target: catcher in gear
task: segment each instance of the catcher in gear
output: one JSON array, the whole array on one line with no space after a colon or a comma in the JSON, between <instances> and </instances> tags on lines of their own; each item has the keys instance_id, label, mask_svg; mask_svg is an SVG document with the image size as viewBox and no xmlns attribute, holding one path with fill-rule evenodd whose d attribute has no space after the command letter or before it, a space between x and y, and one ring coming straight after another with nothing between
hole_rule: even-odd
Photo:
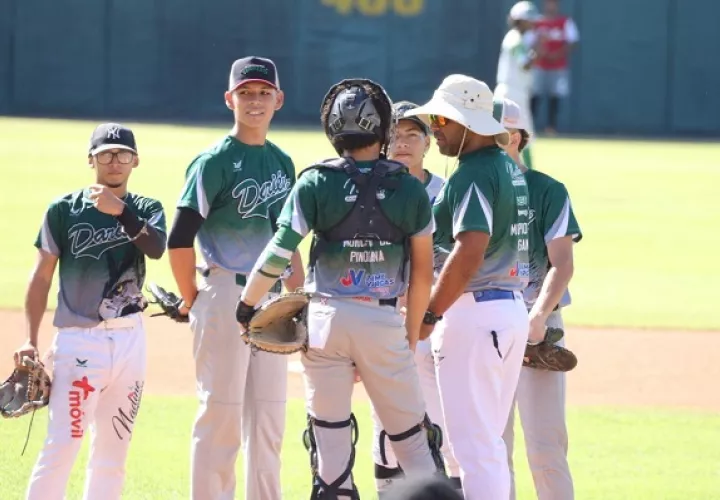
<instances>
[{"instance_id":1,"label":"catcher in gear","mask_svg":"<svg viewBox=\"0 0 720 500\"><path fill-rule=\"evenodd\" d=\"M31 500L64 498L68 480L86 433L92 432L84 498L119 499L122 493L125 477L127 456L134 427L137 421L146 373L146 344L142 313L148 304L142 294L146 275L146 258L160 259L165 252L166 230L164 211L160 202L128 191L129 176L140 163L134 132L119 124L106 122L93 131L86 159L95 173L95 184L57 198L47 209L35 243L38 256L26 295L27 341L16 353L16 365L26 357L36 360L34 370L38 370L38 335L55 271L59 268L59 293L53 323L57 330L48 353L48 366L52 365L52 389L49 399L47 436L32 473L26 499ZM46 401L44 395L31 397L32 401Z\"/></svg>"},{"instance_id":2,"label":"catcher in gear","mask_svg":"<svg viewBox=\"0 0 720 500\"><path fill-rule=\"evenodd\" d=\"M313 232L305 291L313 295L307 307L308 342L301 355L308 413L303 442L311 455L312 499L358 499L358 492L352 476L358 427L350 406L356 367L405 473L411 477L443 473L443 461L439 448L442 433L428 418L412 355L432 284L432 234L434 226L429 200L421 182L410 174L404 165L385 159L394 129L392 102L380 85L365 79L344 80L331 87L321 105L321 121L328 138L340 156L313 165L303 171L283 207L276 232L255 265L236 308L237 321L252 328L254 310L281 273L303 238ZM407 291L407 318L404 325L398 310L398 297Z\"/></svg>"},{"instance_id":3,"label":"catcher in gear","mask_svg":"<svg viewBox=\"0 0 720 500\"><path fill-rule=\"evenodd\" d=\"M511 134L511 141L505 150L524 173L528 185L529 197L527 208L530 214L529 237L530 282L523 294L530 317L529 340L516 394L516 401L524 433L528 459L538 498L545 499L570 500L574 498L574 489L567 458L568 438L565 416L566 372L573 369L577 363L575 355L564 347L564 335L562 309L570 304L570 297L567 289L574 271L573 260L573 245L583 237L571 205L567 190L562 183L535 169L527 169L519 155L529 140L528 125L524 121L523 111L514 101L496 97L495 107L502 115L503 123ZM514 436L514 406L503 437L506 442L511 473ZM514 480L510 499L515 500Z\"/></svg>"}]
</instances>

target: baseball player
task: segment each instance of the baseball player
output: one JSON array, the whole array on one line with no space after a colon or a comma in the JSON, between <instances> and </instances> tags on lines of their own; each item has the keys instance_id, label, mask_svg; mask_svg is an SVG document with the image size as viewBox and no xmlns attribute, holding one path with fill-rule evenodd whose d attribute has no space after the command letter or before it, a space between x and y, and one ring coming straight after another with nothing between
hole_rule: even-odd
<instances>
[{"instance_id":1,"label":"baseball player","mask_svg":"<svg viewBox=\"0 0 720 500\"><path fill-rule=\"evenodd\" d=\"M430 131L428 125L416 116L404 117L408 110L418 108L416 104L406 101L394 103L393 108L397 122L394 139L391 146L389 158L405 164L412 175L421 181L432 204L442 187L444 180L439 176L433 174L424 168L423 160L430 146ZM371 404L374 436L372 450L377 491L379 496L391 489L396 481L402 477L402 471L397 462L391 444L376 412ZM430 340L418 341L415 351L415 360L429 418L443 429L444 426L434 363L431 351ZM446 462L448 473L459 489L459 470L449 450L449 445L445 439L441 450ZM405 307L404 296L400 298L401 307Z\"/></svg>"},{"instance_id":2,"label":"baseball player","mask_svg":"<svg viewBox=\"0 0 720 500\"><path fill-rule=\"evenodd\" d=\"M559 0L544 0L543 16L536 21L535 28L538 55L533 68L533 96L531 100L532 113L537 116L537 108L542 97L548 97L548 125L545 132L549 134L555 134L557 130L557 122L561 99L566 98L570 92L570 81L569 68L570 56L579 41L579 34L577 26L571 17L564 15L560 12ZM522 107L523 103L518 103Z\"/></svg>"},{"instance_id":3,"label":"baseball player","mask_svg":"<svg viewBox=\"0 0 720 500\"><path fill-rule=\"evenodd\" d=\"M147 303L141 292L145 278L145 257L159 260L165 251L166 229L164 211L160 202L127 191L129 175L140 163L132 130L118 124L107 123L96 127L91 137L88 161L95 171L96 184L60 197L49 205L35 244L39 252L26 295L27 342L15 353L16 364L23 356L38 357L38 331L45 311L54 273L59 261L59 290L54 322L57 332L47 355L53 368L47 437L33 470L27 492L27 499L57 500L64 499L67 482L85 434L90 428L91 440L84 499L119 499L124 485L126 457L139 410L146 375L146 346L142 315Z\"/></svg>"},{"instance_id":4,"label":"baseball player","mask_svg":"<svg viewBox=\"0 0 720 500\"><path fill-rule=\"evenodd\" d=\"M534 48L535 38L533 30L533 24L539 17L538 11L532 2L524 0L515 4L509 12L508 21L510 28L502 42L497 71L497 85L494 93L496 97L502 98L506 97L518 103L523 111L523 120L527 124L530 137L534 137L532 116L530 112L530 101L532 90L532 75L531 68L536 56ZM528 168L532 168L529 143L522 152L524 163Z\"/></svg>"},{"instance_id":5,"label":"baseball player","mask_svg":"<svg viewBox=\"0 0 720 500\"><path fill-rule=\"evenodd\" d=\"M358 426L350 408L356 368L407 476L431 475L443 469L437 441L438 429L428 420L413 355L432 282L432 234L434 225L429 201L421 182L408 173L404 165L384 159L394 132L393 105L382 87L370 80L352 79L331 86L321 106L321 124L340 158L330 159L304 170L284 207L276 234L255 266L237 308L237 321L246 326L254 314L254 308L284 269L292 252L310 231L314 232L305 291L314 294L308 308L308 350L302 354L308 416L305 444L310 451L313 476L312 499L359 498L352 475ZM406 327L398 310L398 297L407 291Z\"/></svg>"},{"instance_id":6,"label":"baseball player","mask_svg":"<svg viewBox=\"0 0 720 500\"><path fill-rule=\"evenodd\" d=\"M563 328L561 309L571 303L567 288L573 274L573 243L581 240L582 234L572 209L568 192L564 185L548 175L536 170L529 170L520 161L520 153L528 140L527 123L523 121L522 111L514 101L504 99L499 101L503 109L503 123L511 135L506 151L517 163L525 175L529 191L530 281L524 297L530 316L529 343L536 343L543 340L546 326ZM516 398L524 433L528 459L538 498L542 500L572 500L574 496L572 479L567 461L568 439L565 415L565 373L522 367ZM514 408L510 414L504 437L508 450L508 457L512 474L512 455L514 436ZM510 499L515 500L514 481Z\"/></svg>"},{"instance_id":7,"label":"baseball player","mask_svg":"<svg viewBox=\"0 0 720 500\"><path fill-rule=\"evenodd\" d=\"M509 135L494 115L493 94L485 83L456 73L445 78L428 103L406 114L428 116L441 154L459 158L459 165L445 183L433 207L437 228L434 235L436 280L421 331L421 339L428 338L437 324L437 331L431 338L448 440L454 457L459 465L464 496L468 500L508 498L510 491L510 478L505 446L501 437L506 424L517 384L528 334L528 317L521 294L528 281L528 212L522 210L527 202L527 186L521 171L498 145L509 142Z\"/></svg>"},{"instance_id":8,"label":"baseball player","mask_svg":"<svg viewBox=\"0 0 720 500\"><path fill-rule=\"evenodd\" d=\"M245 499L281 500L280 454L284 436L287 374L287 358L264 352L254 352L242 341L235 317L235 306L254 263L274 233L280 210L295 181L293 160L266 138L274 112L281 108L284 99L274 61L259 57L246 57L235 61L231 68L225 102L234 115L234 128L216 144L196 157L189 166L168 243L170 262L183 303L179 313L188 314L194 337L193 351L195 362L199 407L192 433L191 466L191 495L196 500L235 498L235 462L242 444L245 457ZM298 258L295 254L297 268L284 284L290 289L302 286L303 277ZM198 267L201 279L196 282L196 259L194 244L196 234L202 259ZM280 292L278 281L272 291Z\"/></svg>"}]
</instances>

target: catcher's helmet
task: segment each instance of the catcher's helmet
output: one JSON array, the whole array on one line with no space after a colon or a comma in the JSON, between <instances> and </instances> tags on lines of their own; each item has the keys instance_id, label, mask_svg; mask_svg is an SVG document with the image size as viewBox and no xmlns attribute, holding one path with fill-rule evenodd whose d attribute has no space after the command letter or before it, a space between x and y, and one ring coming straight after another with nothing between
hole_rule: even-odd
<instances>
[{"instance_id":1,"label":"catcher's helmet","mask_svg":"<svg viewBox=\"0 0 720 500\"><path fill-rule=\"evenodd\" d=\"M346 79L332 86L325 96L321 109L322 120L326 135L337 150L338 154L342 153L336 144L338 139L350 136L371 137L380 142L382 151L386 153L388 145L394 134L394 118L392 110L392 102L382 86L368 79Z\"/></svg>"}]
</instances>

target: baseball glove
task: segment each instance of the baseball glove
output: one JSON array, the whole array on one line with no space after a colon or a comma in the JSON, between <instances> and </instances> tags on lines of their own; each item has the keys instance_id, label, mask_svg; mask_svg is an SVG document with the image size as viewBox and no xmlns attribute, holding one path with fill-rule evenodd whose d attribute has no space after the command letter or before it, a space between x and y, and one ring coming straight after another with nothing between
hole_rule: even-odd
<instances>
[{"instance_id":1,"label":"baseball glove","mask_svg":"<svg viewBox=\"0 0 720 500\"><path fill-rule=\"evenodd\" d=\"M21 365L16 367L8 379L0 385L0 416L7 418L17 418L48 405L50 396L51 382L42 362L27 357L23 357Z\"/></svg>"},{"instance_id":2,"label":"baseball glove","mask_svg":"<svg viewBox=\"0 0 720 500\"><path fill-rule=\"evenodd\" d=\"M150 300L149 303L159 305L163 312L152 314L151 317L160 316L167 316L176 322L185 323L189 321L189 319L187 315L180 314L179 310L183 303L182 299L175 294L166 290L155 283L150 283L147 288L150 293L155 300Z\"/></svg>"},{"instance_id":3,"label":"baseball glove","mask_svg":"<svg viewBox=\"0 0 720 500\"><path fill-rule=\"evenodd\" d=\"M577 364L577 358L571 351L561 346L555 345L564 335L564 331L560 328L547 327L545 337L539 344L532 345L527 343L523 362L523 366L543 370L565 372L572 370Z\"/></svg>"},{"instance_id":4,"label":"baseball glove","mask_svg":"<svg viewBox=\"0 0 720 500\"><path fill-rule=\"evenodd\" d=\"M246 343L259 350L279 354L290 354L307 349L307 308L311 295L304 292L293 292L282 294L263 303L255 312L242 336Z\"/></svg>"}]
</instances>

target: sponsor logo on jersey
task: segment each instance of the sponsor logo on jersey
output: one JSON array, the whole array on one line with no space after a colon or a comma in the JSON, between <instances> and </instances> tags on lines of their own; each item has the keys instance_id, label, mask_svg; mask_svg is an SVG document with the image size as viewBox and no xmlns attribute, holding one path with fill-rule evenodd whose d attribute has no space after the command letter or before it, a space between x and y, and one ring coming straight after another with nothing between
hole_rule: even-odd
<instances>
[{"instance_id":1,"label":"sponsor logo on jersey","mask_svg":"<svg viewBox=\"0 0 720 500\"><path fill-rule=\"evenodd\" d=\"M91 257L99 260L104 253L109 250L129 242L129 238L122 228L119 223L115 227L95 228L92 224L86 223L79 223L72 226L68 232L68 237L70 241L70 252L76 258L87 257Z\"/></svg>"},{"instance_id":2,"label":"sponsor logo on jersey","mask_svg":"<svg viewBox=\"0 0 720 500\"><path fill-rule=\"evenodd\" d=\"M530 267L529 263L523 262L517 262L515 266L510 269L509 275L512 277L529 278L529 271Z\"/></svg>"},{"instance_id":3,"label":"sponsor logo on jersey","mask_svg":"<svg viewBox=\"0 0 720 500\"><path fill-rule=\"evenodd\" d=\"M528 197L523 195L524 196L517 196L516 199L517 204L519 207L526 206L528 203Z\"/></svg>"},{"instance_id":4,"label":"sponsor logo on jersey","mask_svg":"<svg viewBox=\"0 0 720 500\"><path fill-rule=\"evenodd\" d=\"M535 211L534 209L530 209L529 211L529 215L528 224L529 225L533 223L535 219Z\"/></svg>"},{"instance_id":5,"label":"sponsor logo on jersey","mask_svg":"<svg viewBox=\"0 0 720 500\"><path fill-rule=\"evenodd\" d=\"M365 270L361 269L348 269L347 274L341 278L340 282L343 287L355 287L363 285L369 288L369 289L378 290L392 286L395 282L395 280L387 277L386 273L376 273L367 275Z\"/></svg>"},{"instance_id":6,"label":"sponsor logo on jersey","mask_svg":"<svg viewBox=\"0 0 720 500\"><path fill-rule=\"evenodd\" d=\"M69 404L69 414L71 421L71 438L82 438L84 433L83 426L83 418L85 414L82 408L83 402L87 400L89 394L95 391L95 388L89 383L88 378L85 376L80 379L72 382L72 389L68 392Z\"/></svg>"},{"instance_id":7,"label":"sponsor logo on jersey","mask_svg":"<svg viewBox=\"0 0 720 500\"><path fill-rule=\"evenodd\" d=\"M291 179L281 171L279 169L276 173L272 174L271 179L260 184L254 179L246 179L241 182L233 189L232 194L233 198L238 200L238 213L245 219L255 217L268 218L269 214L268 210L270 206L284 199L291 189Z\"/></svg>"},{"instance_id":8,"label":"sponsor logo on jersey","mask_svg":"<svg viewBox=\"0 0 720 500\"><path fill-rule=\"evenodd\" d=\"M144 383L143 381L136 381L134 385L128 388L130 391L127 396L128 406L127 410L118 406L117 415L112 417L112 424L117 436L119 440L124 440L124 436L129 438L132 434L134 424L139 411L139 407L141 402Z\"/></svg>"},{"instance_id":9,"label":"sponsor logo on jersey","mask_svg":"<svg viewBox=\"0 0 720 500\"><path fill-rule=\"evenodd\" d=\"M87 368L87 365L88 359L82 359L76 358L76 366L79 367L83 368Z\"/></svg>"}]
</instances>

